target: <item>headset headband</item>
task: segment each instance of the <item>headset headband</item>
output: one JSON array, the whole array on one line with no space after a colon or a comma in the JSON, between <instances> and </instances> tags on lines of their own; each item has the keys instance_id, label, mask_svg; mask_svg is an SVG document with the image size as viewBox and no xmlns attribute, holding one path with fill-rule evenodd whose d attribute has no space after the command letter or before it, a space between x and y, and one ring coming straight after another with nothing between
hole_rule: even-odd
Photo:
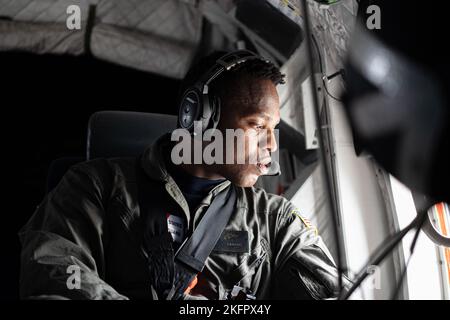
<instances>
[{"instance_id":1,"label":"headset headband","mask_svg":"<svg viewBox=\"0 0 450 320\"><path fill-rule=\"evenodd\" d=\"M261 57L250 51L246 50L242 50L230 53L229 53L217 59L215 65L204 74L197 83L196 87L198 87L203 94L208 94L208 87L211 82L217 78L224 72L230 70L236 66L249 60L258 59L264 60Z\"/></svg>"}]
</instances>

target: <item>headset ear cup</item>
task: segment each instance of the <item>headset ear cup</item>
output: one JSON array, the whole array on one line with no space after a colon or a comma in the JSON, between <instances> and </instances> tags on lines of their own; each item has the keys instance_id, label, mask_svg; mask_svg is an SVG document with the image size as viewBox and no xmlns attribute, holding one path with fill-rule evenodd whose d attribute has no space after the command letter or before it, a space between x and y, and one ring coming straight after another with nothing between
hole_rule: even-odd
<instances>
[{"instance_id":1,"label":"headset ear cup","mask_svg":"<svg viewBox=\"0 0 450 320\"><path fill-rule=\"evenodd\" d=\"M192 132L194 127L194 121L197 121L199 116L199 111L201 107L201 103L199 95L195 89L190 89L186 91L186 92L180 104L178 118L178 123L179 127L186 129Z\"/></svg>"}]
</instances>

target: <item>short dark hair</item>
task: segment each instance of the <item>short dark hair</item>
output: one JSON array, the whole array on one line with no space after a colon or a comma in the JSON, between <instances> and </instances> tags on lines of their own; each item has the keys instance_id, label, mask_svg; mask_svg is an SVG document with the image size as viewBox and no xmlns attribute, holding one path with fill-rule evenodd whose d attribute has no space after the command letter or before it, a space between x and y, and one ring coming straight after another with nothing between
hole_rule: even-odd
<instances>
[{"instance_id":1,"label":"short dark hair","mask_svg":"<svg viewBox=\"0 0 450 320\"><path fill-rule=\"evenodd\" d=\"M217 88L226 84L229 80L236 79L243 77L248 77L251 79L266 79L272 81L273 85L285 84L285 75L280 72L279 68L269 61L261 59L251 59L234 67L231 70L224 73L212 82L210 88L210 92L218 94ZM217 51L200 59L187 73L181 84L181 91L178 99L181 100L183 94L189 87L194 85L200 78L204 74L211 68L213 67L216 61L228 52L222 51Z\"/></svg>"}]
</instances>

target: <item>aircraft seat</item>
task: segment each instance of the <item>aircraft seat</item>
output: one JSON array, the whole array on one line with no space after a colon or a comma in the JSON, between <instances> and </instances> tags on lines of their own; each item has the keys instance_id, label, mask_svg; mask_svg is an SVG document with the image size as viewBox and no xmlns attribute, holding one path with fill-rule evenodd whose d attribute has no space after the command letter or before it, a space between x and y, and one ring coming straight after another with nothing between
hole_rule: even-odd
<instances>
[{"instance_id":1,"label":"aircraft seat","mask_svg":"<svg viewBox=\"0 0 450 320\"><path fill-rule=\"evenodd\" d=\"M89 120L88 125L87 146L86 157L66 157L57 159L52 162L49 168L49 172L47 178L47 192L51 191L59 182L70 167L80 162L97 158L131 157L137 156L141 153L159 137L165 133L169 132L176 128L177 117L173 115L155 114L151 113L116 111L101 111L92 114Z\"/></svg>"}]
</instances>

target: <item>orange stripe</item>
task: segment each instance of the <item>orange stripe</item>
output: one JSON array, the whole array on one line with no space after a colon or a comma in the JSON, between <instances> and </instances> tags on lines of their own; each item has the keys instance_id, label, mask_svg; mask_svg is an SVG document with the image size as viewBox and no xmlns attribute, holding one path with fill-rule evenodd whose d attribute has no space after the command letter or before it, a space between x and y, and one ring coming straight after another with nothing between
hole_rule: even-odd
<instances>
[{"instance_id":1,"label":"orange stripe","mask_svg":"<svg viewBox=\"0 0 450 320\"><path fill-rule=\"evenodd\" d=\"M436 206L440 228L443 235L447 236L448 234L447 228L445 222L445 212L444 203L440 203L436 205ZM444 251L447 269L448 281L450 285L450 249L445 247Z\"/></svg>"},{"instance_id":2,"label":"orange stripe","mask_svg":"<svg viewBox=\"0 0 450 320\"><path fill-rule=\"evenodd\" d=\"M198 279L196 275L195 277L191 282L186 289L184 293L187 294L189 294L192 289L197 285L198 281Z\"/></svg>"},{"instance_id":3,"label":"orange stripe","mask_svg":"<svg viewBox=\"0 0 450 320\"><path fill-rule=\"evenodd\" d=\"M445 218L444 213L445 215L444 203L440 203L436 205L436 207L439 219L439 223L441 231L442 234L446 236L448 235L447 230L447 228L445 222Z\"/></svg>"}]
</instances>

